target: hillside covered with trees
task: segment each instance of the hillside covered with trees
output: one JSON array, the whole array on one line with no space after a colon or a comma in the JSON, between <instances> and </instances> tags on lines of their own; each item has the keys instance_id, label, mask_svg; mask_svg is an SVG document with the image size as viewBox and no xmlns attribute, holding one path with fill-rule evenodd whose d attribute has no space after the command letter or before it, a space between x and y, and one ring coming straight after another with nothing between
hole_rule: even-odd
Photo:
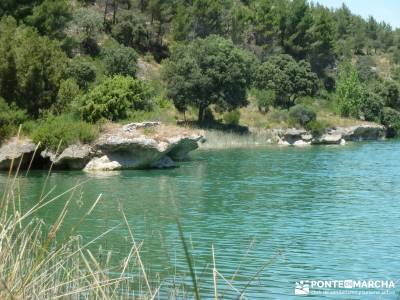
<instances>
[{"instance_id":1,"label":"hillside covered with trees","mask_svg":"<svg viewBox=\"0 0 400 300\"><path fill-rule=\"evenodd\" d=\"M153 119L174 122L178 119L196 120L200 125L218 124L260 126L301 126L320 133L341 118L347 118L383 123L393 136L400 132L400 29L394 30L389 24L376 21L372 16L366 20L352 13L345 5L335 10L302 0L191 0L7 0L0 3L0 142L15 133L21 123L23 133L50 147L56 147L61 139L65 145L78 141L87 142L94 139L105 122L125 122L134 120ZM143 69L152 69L143 76Z\"/></svg>"}]
</instances>

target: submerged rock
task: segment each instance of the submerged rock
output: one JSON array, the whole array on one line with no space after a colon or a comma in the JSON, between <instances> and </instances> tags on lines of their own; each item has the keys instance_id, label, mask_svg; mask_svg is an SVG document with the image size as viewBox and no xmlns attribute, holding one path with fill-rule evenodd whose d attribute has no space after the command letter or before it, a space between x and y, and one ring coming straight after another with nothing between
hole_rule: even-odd
<instances>
[{"instance_id":1,"label":"submerged rock","mask_svg":"<svg viewBox=\"0 0 400 300\"><path fill-rule=\"evenodd\" d=\"M19 139L15 137L0 147L0 170L6 170L10 169L12 161L15 169L20 163L21 168L27 167L31 160L37 146L29 139L21 138Z\"/></svg>"}]
</instances>

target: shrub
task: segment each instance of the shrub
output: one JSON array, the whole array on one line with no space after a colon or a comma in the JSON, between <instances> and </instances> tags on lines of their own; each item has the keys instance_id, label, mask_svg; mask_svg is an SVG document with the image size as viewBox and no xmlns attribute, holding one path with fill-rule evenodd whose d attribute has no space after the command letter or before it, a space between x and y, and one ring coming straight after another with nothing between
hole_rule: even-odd
<instances>
[{"instance_id":1,"label":"shrub","mask_svg":"<svg viewBox=\"0 0 400 300\"><path fill-rule=\"evenodd\" d=\"M27 118L26 111L17 108L15 104L8 105L3 98L0 97L0 142L11 135L16 132L17 127L24 122Z\"/></svg>"},{"instance_id":2,"label":"shrub","mask_svg":"<svg viewBox=\"0 0 400 300\"><path fill-rule=\"evenodd\" d=\"M146 23L143 17L135 12L128 10L124 10L119 13L117 19L117 23L113 26L111 35L120 43L126 46L131 47L137 48L143 50L148 47L148 34L146 28Z\"/></svg>"},{"instance_id":3,"label":"shrub","mask_svg":"<svg viewBox=\"0 0 400 300\"><path fill-rule=\"evenodd\" d=\"M73 59L66 70L66 75L71 78L75 79L76 83L78 84L80 88L85 89L87 89L90 83L94 82L96 78L96 70L93 65L89 62L82 59L78 57L78 58Z\"/></svg>"},{"instance_id":4,"label":"shrub","mask_svg":"<svg viewBox=\"0 0 400 300\"><path fill-rule=\"evenodd\" d=\"M105 65L108 75L119 75L130 76L135 77L137 69L137 64L138 54L131 48L123 46L114 47L108 48L103 51L103 61Z\"/></svg>"},{"instance_id":5,"label":"shrub","mask_svg":"<svg viewBox=\"0 0 400 300\"><path fill-rule=\"evenodd\" d=\"M152 100L152 91L148 84L140 80L136 80L130 77L126 77L119 75L107 79L94 87L85 95L79 98L79 110L83 119L89 122L95 122L103 118L114 121L128 117L128 113L130 109L138 110L151 110L153 105Z\"/></svg>"},{"instance_id":6,"label":"shrub","mask_svg":"<svg viewBox=\"0 0 400 300\"><path fill-rule=\"evenodd\" d=\"M312 108L299 104L290 108L289 113L289 119L293 124L297 124L303 126L307 125L309 122L317 120L316 119L316 113Z\"/></svg>"},{"instance_id":7,"label":"shrub","mask_svg":"<svg viewBox=\"0 0 400 300\"><path fill-rule=\"evenodd\" d=\"M239 125L240 117L240 111L238 110L231 110L233 111L226 112L223 117L225 123L231 125Z\"/></svg>"},{"instance_id":8,"label":"shrub","mask_svg":"<svg viewBox=\"0 0 400 300\"><path fill-rule=\"evenodd\" d=\"M56 150L61 140L62 142L60 151L61 150L74 143L88 143L94 140L98 134L98 129L96 125L93 125L77 119L71 115L63 115L57 116L49 115L47 118L40 120L36 126L32 129L30 129L31 133L31 137L35 143L41 142L42 145L53 150Z\"/></svg>"},{"instance_id":9,"label":"shrub","mask_svg":"<svg viewBox=\"0 0 400 300\"><path fill-rule=\"evenodd\" d=\"M267 112L270 106L274 106L276 99L276 95L274 90L267 90L263 89L261 90L257 89L253 89L251 92L254 96L256 100L257 106L259 111L264 113Z\"/></svg>"},{"instance_id":10,"label":"shrub","mask_svg":"<svg viewBox=\"0 0 400 300\"><path fill-rule=\"evenodd\" d=\"M364 82L372 80L376 80L378 76L376 68L376 64L374 60L371 56L360 56L357 58L356 67L357 71L359 75L360 80Z\"/></svg>"},{"instance_id":11,"label":"shrub","mask_svg":"<svg viewBox=\"0 0 400 300\"><path fill-rule=\"evenodd\" d=\"M363 92L363 88L359 80L357 71L354 67L350 62L345 62L340 65L339 69L339 73L336 88L336 94L338 109L341 115L345 117L359 117L360 101L362 100Z\"/></svg>"},{"instance_id":12,"label":"shrub","mask_svg":"<svg viewBox=\"0 0 400 300\"><path fill-rule=\"evenodd\" d=\"M65 111L70 107L73 102L73 100L81 94L81 91L75 80L70 78L62 82L59 89L56 103L53 105L52 110L54 113L59 114Z\"/></svg>"},{"instance_id":13,"label":"shrub","mask_svg":"<svg viewBox=\"0 0 400 300\"><path fill-rule=\"evenodd\" d=\"M393 80L386 80L382 83L379 83L375 85L374 90L374 92L381 96L384 102L384 106L390 107L394 109L399 109L400 107L400 88L398 84Z\"/></svg>"},{"instance_id":14,"label":"shrub","mask_svg":"<svg viewBox=\"0 0 400 300\"><path fill-rule=\"evenodd\" d=\"M306 124L305 128L311 132L312 134L317 136L322 135L326 131L329 126L327 123L315 120L313 120Z\"/></svg>"},{"instance_id":15,"label":"shrub","mask_svg":"<svg viewBox=\"0 0 400 300\"><path fill-rule=\"evenodd\" d=\"M391 137L396 136L394 135L399 135L400 131L400 112L396 110L389 107L384 107L382 111L381 122L384 125L388 128L388 136Z\"/></svg>"},{"instance_id":16,"label":"shrub","mask_svg":"<svg viewBox=\"0 0 400 300\"><path fill-rule=\"evenodd\" d=\"M278 109L273 110L267 114L268 120L268 121L276 123L287 123L289 118L288 111L283 109L282 110Z\"/></svg>"},{"instance_id":17,"label":"shrub","mask_svg":"<svg viewBox=\"0 0 400 300\"><path fill-rule=\"evenodd\" d=\"M363 94L362 101L360 101L360 115L362 119L369 121L379 122L381 118L381 111L383 107L383 102L381 97L380 97L376 94L370 91L366 90L365 90Z\"/></svg>"}]
</instances>

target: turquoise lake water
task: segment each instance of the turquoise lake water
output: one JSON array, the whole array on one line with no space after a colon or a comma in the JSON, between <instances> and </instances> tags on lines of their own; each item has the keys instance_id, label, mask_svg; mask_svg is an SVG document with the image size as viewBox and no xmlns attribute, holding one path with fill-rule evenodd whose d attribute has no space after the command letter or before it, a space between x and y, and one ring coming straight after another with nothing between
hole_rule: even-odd
<instances>
[{"instance_id":1,"label":"turquoise lake water","mask_svg":"<svg viewBox=\"0 0 400 300\"><path fill-rule=\"evenodd\" d=\"M302 148L265 147L246 149L218 150L199 150L178 168L169 170L124 171L110 174L92 175L81 172L54 172L49 179L48 187L55 187L54 194L60 193L78 182L89 180L76 192L63 229L67 233L101 192L102 197L98 205L79 230L84 240L90 240L111 227L122 224L96 243L93 247L113 250L116 259L126 256L131 246L128 242L128 229L124 226L120 209L123 209L138 241L143 241L142 259L150 275L164 282L165 290L175 277L190 284L187 274L187 266L177 228L176 217L180 220L192 252L204 299L212 299L212 244L215 249L217 269L228 280L237 272L232 285L241 291L254 276L244 295L249 299L297 299L294 295L295 282L302 280L393 280L400 286L400 214L400 141L383 141L350 144L343 146L317 146ZM32 171L29 177L21 181L24 190L23 205L29 206L37 201L47 172ZM354 295L309 296L315 299L397 299L398 294L368 296ZM39 211L38 215L50 224L64 204L65 198L60 198L50 207ZM219 278L219 291L225 294L224 299L236 299L238 294ZM0 182L5 182L5 174L0 174ZM161 288L161 299L167 296Z\"/></svg>"}]
</instances>

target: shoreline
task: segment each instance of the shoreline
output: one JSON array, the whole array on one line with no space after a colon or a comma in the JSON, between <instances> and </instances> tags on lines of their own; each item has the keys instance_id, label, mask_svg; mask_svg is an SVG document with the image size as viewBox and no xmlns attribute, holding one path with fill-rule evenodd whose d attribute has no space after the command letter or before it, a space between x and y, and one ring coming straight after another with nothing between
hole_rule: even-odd
<instances>
[{"instance_id":1,"label":"shoreline","mask_svg":"<svg viewBox=\"0 0 400 300\"><path fill-rule=\"evenodd\" d=\"M177 167L180 161L185 160L189 153L197 149L228 149L267 146L275 146L284 147L289 146L300 147L318 145L344 145L348 142L354 142L370 140L382 140L386 138L386 130L384 126L370 123L344 127L336 127L319 134L313 133L304 129L293 128L281 129L270 129L250 128L248 133L239 133L232 131L223 131L212 129L195 129L187 127L167 125L159 122L143 122L139 123L130 123L125 125L109 124L92 144L72 144L59 151L46 148L41 148L28 138L22 137L14 137L0 147L0 170L8 170L13 167L24 169L43 169L50 168L65 170L83 170L88 172L107 171L115 171L127 169L160 169Z\"/></svg>"}]
</instances>

